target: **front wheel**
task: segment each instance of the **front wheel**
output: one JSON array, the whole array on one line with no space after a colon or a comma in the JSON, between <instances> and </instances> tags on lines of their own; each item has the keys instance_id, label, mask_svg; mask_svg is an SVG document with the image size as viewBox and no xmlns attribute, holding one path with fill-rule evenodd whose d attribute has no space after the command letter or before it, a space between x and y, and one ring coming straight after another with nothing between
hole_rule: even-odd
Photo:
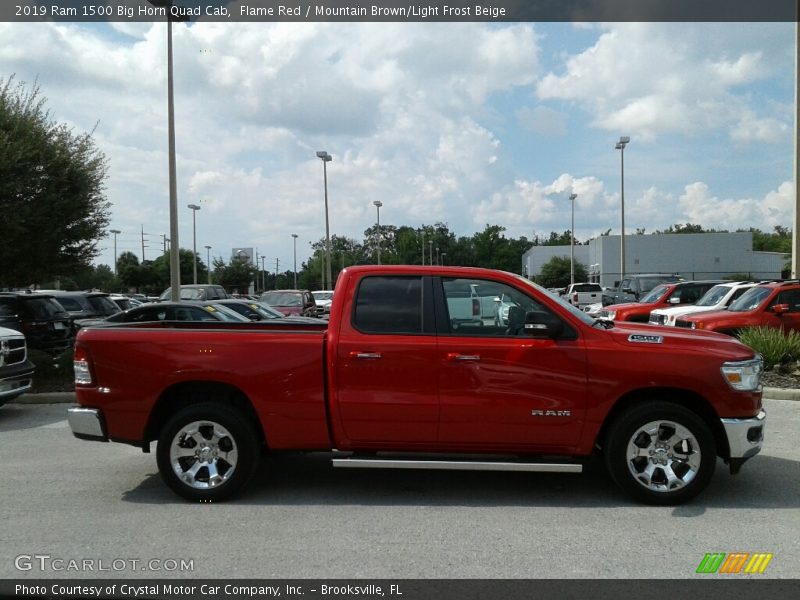
<instances>
[{"instance_id":1,"label":"front wheel","mask_svg":"<svg viewBox=\"0 0 800 600\"><path fill-rule=\"evenodd\" d=\"M677 404L658 401L635 406L618 417L609 430L605 446L605 462L612 479L629 495L644 503L662 505L679 504L690 499L702 491L710 481L716 465L716 452L713 434L707 425L697 414Z\"/></svg>"},{"instance_id":2,"label":"front wheel","mask_svg":"<svg viewBox=\"0 0 800 600\"><path fill-rule=\"evenodd\" d=\"M159 438L157 449L157 462L162 479L177 494L189 500L203 502L221 501L238 493L251 477L256 469L258 460L258 443L254 430L233 407L209 403L202 403L180 410L164 427Z\"/></svg>"}]
</instances>

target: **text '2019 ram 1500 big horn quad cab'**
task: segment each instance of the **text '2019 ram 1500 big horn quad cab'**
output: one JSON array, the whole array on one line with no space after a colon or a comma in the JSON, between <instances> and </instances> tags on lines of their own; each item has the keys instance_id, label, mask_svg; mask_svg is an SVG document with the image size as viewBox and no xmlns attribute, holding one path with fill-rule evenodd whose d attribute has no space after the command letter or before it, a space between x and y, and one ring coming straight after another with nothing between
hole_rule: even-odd
<instances>
[{"instance_id":1,"label":"text '2019 ram 1500 big horn quad cab'","mask_svg":"<svg viewBox=\"0 0 800 600\"><path fill-rule=\"evenodd\" d=\"M218 501L238 492L253 474L262 452L327 451L335 467L510 470L578 473L595 452L601 453L612 478L631 496L646 503L671 504L687 501L709 483L719 455L734 473L761 449L764 423L759 377L763 361L753 351L733 338L706 332L595 320L520 276L487 269L427 266L361 266L344 269L339 277L329 322L314 324L224 323L153 323L80 330L75 349L77 407L68 410L72 432L81 439L126 442L146 450L157 440L157 463L164 482L179 495L195 501ZM512 300L507 322L499 324L490 316L480 327L464 327L449 312L448 291L473 288Z\"/></svg>"}]
</instances>

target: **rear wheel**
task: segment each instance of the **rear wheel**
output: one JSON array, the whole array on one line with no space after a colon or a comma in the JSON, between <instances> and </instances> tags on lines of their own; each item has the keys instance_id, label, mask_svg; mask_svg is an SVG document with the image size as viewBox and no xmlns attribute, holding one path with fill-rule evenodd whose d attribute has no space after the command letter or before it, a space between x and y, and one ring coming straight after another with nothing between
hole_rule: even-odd
<instances>
[{"instance_id":1,"label":"rear wheel","mask_svg":"<svg viewBox=\"0 0 800 600\"><path fill-rule=\"evenodd\" d=\"M211 403L202 403L180 410L164 427L159 438L157 449L157 462L162 479L177 494L189 500L204 502L221 501L237 494L253 475L258 463L258 442L254 430L233 407Z\"/></svg>"},{"instance_id":2,"label":"rear wheel","mask_svg":"<svg viewBox=\"0 0 800 600\"><path fill-rule=\"evenodd\" d=\"M678 504L689 500L705 488L713 475L716 462L716 452L713 434L703 420L696 414L680 405L658 401L635 406L618 417L609 430L605 447L605 461L611 477L629 495L642 502L661 505Z\"/></svg>"}]
</instances>

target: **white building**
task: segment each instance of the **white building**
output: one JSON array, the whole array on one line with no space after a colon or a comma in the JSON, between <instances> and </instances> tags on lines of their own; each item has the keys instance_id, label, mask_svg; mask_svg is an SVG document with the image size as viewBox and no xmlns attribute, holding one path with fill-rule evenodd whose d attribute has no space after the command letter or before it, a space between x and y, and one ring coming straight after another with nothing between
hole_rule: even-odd
<instances>
[{"instance_id":1,"label":"white building","mask_svg":"<svg viewBox=\"0 0 800 600\"><path fill-rule=\"evenodd\" d=\"M649 273L675 273L687 279L720 279L740 272L755 280L780 278L783 267L787 260L787 255L783 253L752 251L753 236L751 232L730 233L662 234L625 235L626 274ZM591 281L600 283L604 287L613 286L620 278L620 235L595 237L586 245L574 245L575 261L584 265L589 273ZM522 257L523 273L532 278L539 274L543 265L555 256L570 258L570 246L532 246Z\"/></svg>"}]
</instances>

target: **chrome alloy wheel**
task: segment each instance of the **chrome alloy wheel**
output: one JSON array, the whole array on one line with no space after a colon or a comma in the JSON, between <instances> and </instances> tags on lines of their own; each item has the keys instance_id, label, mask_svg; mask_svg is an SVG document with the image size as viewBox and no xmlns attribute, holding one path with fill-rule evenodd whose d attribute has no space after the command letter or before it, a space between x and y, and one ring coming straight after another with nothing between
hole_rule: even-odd
<instances>
[{"instance_id":1,"label":"chrome alloy wheel","mask_svg":"<svg viewBox=\"0 0 800 600\"><path fill-rule=\"evenodd\" d=\"M634 478L646 489L656 492L668 492L685 487L696 477L701 464L702 454L698 440L690 430L676 422L668 420L650 421L636 430L627 443L627 465Z\"/></svg>"},{"instance_id":2,"label":"chrome alloy wheel","mask_svg":"<svg viewBox=\"0 0 800 600\"><path fill-rule=\"evenodd\" d=\"M175 474L180 481L191 488L204 490L218 487L230 479L235 470L238 458L237 445L232 435L221 425L212 421L204 420L192 422L182 427L175 435L170 445L170 463Z\"/></svg>"}]
</instances>

